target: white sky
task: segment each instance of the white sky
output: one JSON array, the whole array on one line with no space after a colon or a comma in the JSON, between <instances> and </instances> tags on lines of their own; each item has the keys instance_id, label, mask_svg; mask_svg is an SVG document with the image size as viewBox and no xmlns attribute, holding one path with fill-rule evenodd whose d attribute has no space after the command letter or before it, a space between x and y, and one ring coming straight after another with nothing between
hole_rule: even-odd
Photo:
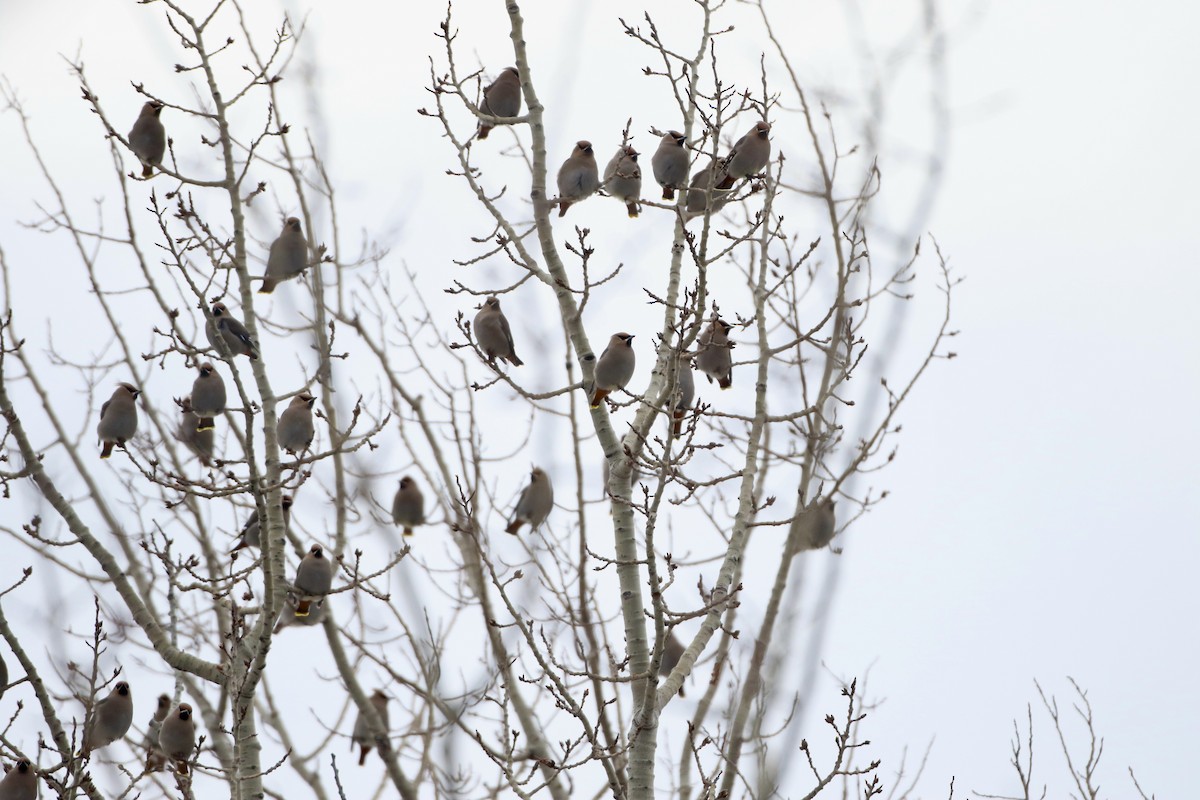
<instances>
[{"instance_id":1,"label":"white sky","mask_svg":"<svg viewBox=\"0 0 1200 800\"><path fill-rule=\"evenodd\" d=\"M1200 18L1192 3L1020 2L977 8L951 4L949 66L952 143L946 180L929 226L965 282L955 297L956 359L929 372L904 414L900 457L873 485L891 490L890 500L859 522L846 542L841 586L824 661L839 676L870 675L870 689L886 698L867 728L887 775L905 744L918 751L936 737L921 795L939 798L953 775L960 791L1013 792L1007 763L1011 723L1035 697L1034 678L1066 700L1068 674L1089 689L1105 741L1105 788L1115 797L1130 796L1126 765L1159 797L1184 797L1194 782L1189 753L1199 745L1200 689L1196 683L1200 503L1197 499L1200 390L1200 332L1191 306L1200 288L1195 94L1200 58L1192 40ZM445 238L481 221L461 187L443 174L451 154L415 107L429 104L427 55L437 55L438 4L348 2L315 4L310 20L329 122L324 130L350 242L361 228L395 245L387 266L430 272L422 284L431 295L441 288L447 261L472 254L465 244L447 255ZM184 101L189 95L169 66L182 58L163 35L153 7L78 2L10 3L0 4L0 71L24 98L52 167L81 202L113 191L102 142L58 53L81 53L112 119L132 121L140 103L127 82L140 79ZM631 114L644 132L661 100L637 74L646 59L620 34L615 18L637 19L643 3L526 3L527 31L542 98L549 110L551 162L579 137L609 142ZM47 283L76 269L65 246L16 225L37 216L31 200L47 197L11 114L0 116L0 243L21 274L16 290L27 336L42 330L35 320L64 310ZM846 53L842 12L832 4L776 4L805 80L855 90L860 73ZM497 68L512 61L500 1L458 4L464 59ZM900 74L890 120L896 140L921 141L921 86ZM1043 716L1037 721L1039 777L1062 789L1058 748ZM876 1L861 12L874 36L891 39L911 13ZM936 299L927 281L905 344L918 347L936 319ZM729 49L752 65L760 45L742 9ZM695 21L689 2L649 3L655 16L682 26ZM903 208L903 166L891 173L885 152L885 203ZM633 258L645 240L624 235L604 255L610 262ZM586 218L602 234L625 221L614 203ZM263 208L251 226L264 241L276 233L275 209ZM840 709L829 690L811 701L811 712ZM187 123L163 116L180 150ZM5 558L0 577L6 583L24 562ZM532 319L517 327L528 340L539 325ZM305 108L293 100L289 118L302 121ZM534 439L539 458L553 443ZM778 142L799 135L777 127Z\"/></svg>"}]
</instances>

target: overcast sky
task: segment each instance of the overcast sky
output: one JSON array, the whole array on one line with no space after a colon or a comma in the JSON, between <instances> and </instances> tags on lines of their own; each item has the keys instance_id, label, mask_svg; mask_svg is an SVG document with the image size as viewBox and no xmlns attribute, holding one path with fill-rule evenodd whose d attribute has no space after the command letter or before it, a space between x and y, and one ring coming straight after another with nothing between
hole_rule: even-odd
<instances>
[{"instance_id":1,"label":"overcast sky","mask_svg":"<svg viewBox=\"0 0 1200 800\"><path fill-rule=\"evenodd\" d=\"M899 457L872 485L891 490L891 498L857 523L839 555L816 554L814 571L841 557L843 572L823 660L833 675L870 675L871 691L884 699L867 730L888 771L905 745L918 750L934 739L921 796L940 797L953 775L960 790L1015 792L1007 760L1012 721L1036 695L1034 679L1066 700L1068 674L1089 690L1105 745L1105 787L1110 797L1130 797L1125 768L1134 767L1144 788L1166 799L1195 791L1191 754L1200 744L1200 687L1197 683L1200 541L1200 330L1193 307L1200 288L1195 89L1200 57L1193 41L1200 19L1193 3L1017 2L947 9L950 140L946 177L928 225L964 283L955 298L956 359L929 372L904 414ZM438 4L344 2L313 3L302 63L316 62L325 120L310 120L318 142L327 147L348 235L363 230L394 246L387 268L429 269L426 291L439 292L449 259L471 255L466 247L446 254L445 233L457 218L480 223L463 189L444 174L452 155L416 107L427 105L428 55L437 55ZM0 1L0 72L24 99L51 165L80 206L114 191L103 144L61 57L79 51L111 118L131 122L140 103L128 81L143 81L186 102L189 93L170 67L182 59L151 5L84 2L35 3ZM608 143L631 115L644 132L662 100L638 74L644 60L621 35L615 18L638 19L643 4L682 33L695 17L684 1L525 3L531 54L550 125L551 162L584 135ZM0 115L0 244L19 273L15 291L27 336L45 329L35 319L54 316L57 337L65 324L52 282L77 271L66 244L20 228L47 195L12 114ZM775 3L804 80L858 94L864 74L846 46L845 15L836 3ZM928 140L924 85L880 63L894 93L887 123L893 146L883 154L884 209L902 209L913 166L903 144ZM501 1L457 5L464 57L494 69L512 61ZM860 9L867 28L880 43L894 42L914 17L909 7L873 1ZM902 354L914 358L936 323L937 295L926 281L927 299L915 303ZM1038 777L1065 793L1058 747L1041 716ZM764 44L743 7L729 57L752 66ZM798 119L792 116L774 135L805 157ZM279 224L270 207L251 220L256 235L268 241ZM838 709L828 684L810 701L812 713ZM642 242L627 237L608 258L633 259ZM621 216L614 205L592 222L603 232ZM0 580L9 582L25 561L4 558ZM263 43L273 19L256 8ZM309 110L293 102L291 118L302 122ZM752 85L758 76L748 66L740 79Z\"/></svg>"}]
</instances>

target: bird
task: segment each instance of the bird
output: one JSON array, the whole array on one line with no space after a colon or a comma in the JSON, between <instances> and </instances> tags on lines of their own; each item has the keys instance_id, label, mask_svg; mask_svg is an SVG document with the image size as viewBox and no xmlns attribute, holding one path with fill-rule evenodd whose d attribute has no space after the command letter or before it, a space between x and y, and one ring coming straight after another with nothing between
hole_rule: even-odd
<instances>
[{"instance_id":1,"label":"bird","mask_svg":"<svg viewBox=\"0 0 1200 800\"><path fill-rule=\"evenodd\" d=\"M732 364L731 351L735 345L728 339L728 333L733 326L715 315L710 323L698 338L698 350L695 359L696 367L705 374L711 384L715 379L722 390L730 388L732 384Z\"/></svg>"},{"instance_id":2,"label":"bird","mask_svg":"<svg viewBox=\"0 0 1200 800\"><path fill-rule=\"evenodd\" d=\"M297 569L294 585L298 593L304 595L326 595L332 586L333 566L330 560L324 556L323 547L314 543L301 561ZM306 598L297 598L294 614L295 618L302 618L309 615L313 601Z\"/></svg>"},{"instance_id":3,"label":"bird","mask_svg":"<svg viewBox=\"0 0 1200 800\"><path fill-rule=\"evenodd\" d=\"M479 112L499 117L511 118L519 115L521 104L521 87L518 69L514 67L507 67L500 74L484 91ZM494 126L501 123L480 121L477 138L481 140L486 139Z\"/></svg>"},{"instance_id":4,"label":"bird","mask_svg":"<svg viewBox=\"0 0 1200 800\"><path fill-rule=\"evenodd\" d=\"M758 121L754 127L736 142L723 164L725 175L717 188L730 189L736 181L760 173L770 160L771 146L769 135L772 126L765 121Z\"/></svg>"},{"instance_id":5,"label":"bird","mask_svg":"<svg viewBox=\"0 0 1200 800\"><path fill-rule=\"evenodd\" d=\"M292 398L288 406L279 417L277 427L278 446L292 455L305 451L311 446L315 433L312 411L316 398L305 390Z\"/></svg>"},{"instance_id":6,"label":"bird","mask_svg":"<svg viewBox=\"0 0 1200 800\"><path fill-rule=\"evenodd\" d=\"M283 629L294 625L305 626L313 626L319 624L325 616L327 605L323 604L313 608L309 614L303 617L296 618L294 601L285 603L273 631L274 634L279 634Z\"/></svg>"},{"instance_id":7,"label":"bird","mask_svg":"<svg viewBox=\"0 0 1200 800\"><path fill-rule=\"evenodd\" d=\"M84 736L82 753L86 758L92 751L105 747L123 737L132 723L133 711L132 695L129 685L126 681L120 681L106 697L96 702L92 710L92 718Z\"/></svg>"},{"instance_id":8,"label":"bird","mask_svg":"<svg viewBox=\"0 0 1200 800\"><path fill-rule=\"evenodd\" d=\"M206 335L211 347L221 352L217 342L218 333L228 349L231 357L244 354L254 361L258 356L258 348L244 325L238 320L232 317L224 303L216 302L211 307L211 319L206 322Z\"/></svg>"},{"instance_id":9,"label":"bird","mask_svg":"<svg viewBox=\"0 0 1200 800\"><path fill-rule=\"evenodd\" d=\"M594 370L589 403L592 408L599 407L602 400L612 392L625 386L633 376L636 360L632 347L633 335L623 332L611 335L608 345L597 361Z\"/></svg>"},{"instance_id":10,"label":"bird","mask_svg":"<svg viewBox=\"0 0 1200 800\"><path fill-rule=\"evenodd\" d=\"M300 220L296 217L287 217L281 234L270 245L265 274L259 292L266 295L272 293L277 284L302 274L308 266L309 251Z\"/></svg>"},{"instance_id":11,"label":"bird","mask_svg":"<svg viewBox=\"0 0 1200 800\"><path fill-rule=\"evenodd\" d=\"M677 131L670 131L663 136L651 162L655 180L663 189L663 200L674 200L675 189L682 189L686 184L688 178L689 156L684 146L686 139L684 135Z\"/></svg>"},{"instance_id":12,"label":"bird","mask_svg":"<svg viewBox=\"0 0 1200 800\"><path fill-rule=\"evenodd\" d=\"M200 418L193 412L190 396L178 401L182 412L180 423L175 435L176 439L184 444L201 462L203 466L210 467L214 453L215 439L213 428L200 429Z\"/></svg>"},{"instance_id":13,"label":"bird","mask_svg":"<svg viewBox=\"0 0 1200 800\"><path fill-rule=\"evenodd\" d=\"M516 356L510 325L501 309L499 299L489 295L475 317L473 324L476 340L490 362L494 362L497 358L514 366L520 366L524 363Z\"/></svg>"},{"instance_id":14,"label":"bird","mask_svg":"<svg viewBox=\"0 0 1200 800\"><path fill-rule=\"evenodd\" d=\"M673 632L668 632L667 637L663 644L663 649L658 672L661 677L668 677L679 661L686 649ZM682 698L685 694L682 681L678 693Z\"/></svg>"},{"instance_id":15,"label":"bird","mask_svg":"<svg viewBox=\"0 0 1200 800\"><path fill-rule=\"evenodd\" d=\"M355 723L352 735L352 746L357 745L361 747L359 766L363 766L376 740L376 736L372 731L368 718L360 711ZM389 726L388 703L388 696L381 690L376 689L370 697L369 701L379 717L386 735Z\"/></svg>"},{"instance_id":16,"label":"bird","mask_svg":"<svg viewBox=\"0 0 1200 800\"><path fill-rule=\"evenodd\" d=\"M424 524L425 520L423 494L413 478L406 476L400 479L398 488L393 499L392 510L392 518L395 525L403 527L403 536L412 536L414 527Z\"/></svg>"},{"instance_id":17,"label":"bird","mask_svg":"<svg viewBox=\"0 0 1200 800\"><path fill-rule=\"evenodd\" d=\"M196 431L214 430L215 426L214 417L224 412L227 398L225 383L211 362L206 361L199 365L199 374L193 384L191 397L191 410L198 418Z\"/></svg>"},{"instance_id":18,"label":"bird","mask_svg":"<svg viewBox=\"0 0 1200 800\"><path fill-rule=\"evenodd\" d=\"M159 736L162 724L171 709L171 697L166 694L159 694L156 709L148 725L144 745L147 753L146 764L146 772L163 771L167 762L167 757L159 744Z\"/></svg>"},{"instance_id":19,"label":"bird","mask_svg":"<svg viewBox=\"0 0 1200 800\"><path fill-rule=\"evenodd\" d=\"M166 148L166 136L164 127L160 119L163 104L156 101L149 101L143 105L138 117L128 135L129 146L142 164L143 168L142 178L151 178L155 167L161 167Z\"/></svg>"},{"instance_id":20,"label":"bird","mask_svg":"<svg viewBox=\"0 0 1200 800\"><path fill-rule=\"evenodd\" d=\"M247 547L261 548L261 526L257 506L251 513L241 531L238 544L228 552L233 553ZM293 504L293 496L285 494L281 499L281 508L285 529L290 525L290 510Z\"/></svg>"},{"instance_id":21,"label":"bird","mask_svg":"<svg viewBox=\"0 0 1200 800\"><path fill-rule=\"evenodd\" d=\"M8 684L8 671L7 666L2 656L0 656L0 698L4 694Z\"/></svg>"},{"instance_id":22,"label":"bird","mask_svg":"<svg viewBox=\"0 0 1200 800\"><path fill-rule=\"evenodd\" d=\"M830 497L826 497L815 505L805 509L802 531L803 539L800 544L800 550L813 550L823 548L829 544L834 537L836 530L835 501Z\"/></svg>"},{"instance_id":23,"label":"bird","mask_svg":"<svg viewBox=\"0 0 1200 800\"><path fill-rule=\"evenodd\" d=\"M100 457L105 460L110 457L114 445L124 446L135 435L138 425L136 401L141 391L131 384L122 382L118 384L117 388L109 399L101 406L99 422L97 428L97 434L102 446Z\"/></svg>"},{"instance_id":24,"label":"bird","mask_svg":"<svg viewBox=\"0 0 1200 800\"><path fill-rule=\"evenodd\" d=\"M694 173L689 184L686 206L686 215L688 219L708 213L717 213L727 202L732 192L727 189L721 189L720 184L724 182L725 173L718 163L710 161L706 167Z\"/></svg>"},{"instance_id":25,"label":"bird","mask_svg":"<svg viewBox=\"0 0 1200 800\"><path fill-rule=\"evenodd\" d=\"M505 530L510 534L517 535L522 525L529 522L531 532L536 530L547 518L553 507L553 487L549 477L542 469L534 467L531 473L530 482L522 491L514 508L512 516Z\"/></svg>"},{"instance_id":26,"label":"bird","mask_svg":"<svg viewBox=\"0 0 1200 800\"><path fill-rule=\"evenodd\" d=\"M166 757L174 761L176 769L180 774L188 774L189 770L188 762L195 748L196 729L192 707L186 703L182 703L164 719L161 725L158 739L160 748Z\"/></svg>"},{"instance_id":27,"label":"bird","mask_svg":"<svg viewBox=\"0 0 1200 800\"><path fill-rule=\"evenodd\" d=\"M557 183L559 195L559 217L564 216L571 205L586 198L598 190L600 183L598 169L591 143L585 140L579 140L572 153L560 168L557 177Z\"/></svg>"},{"instance_id":28,"label":"bird","mask_svg":"<svg viewBox=\"0 0 1200 800\"><path fill-rule=\"evenodd\" d=\"M640 212L641 171L636 159L640 154L631 146L626 145L619 148L606 167L604 175L604 186L609 195L625 203L629 218L636 218Z\"/></svg>"},{"instance_id":29,"label":"bird","mask_svg":"<svg viewBox=\"0 0 1200 800\"><path fill-rule=\"evenodd\" d=\"M686 416L686 412L692 408L695 394L695 385L690 356L682 354L677 359L676 397L673 403L673 435L677 437L681 435L683 420Z\"/></svg>"},{"instance_id":30,"label":"bird","mask_svg":"<svg viewBox=\"0 0 1200 800\"><path fill-rule=\"evenodd\" d=\"M28 759L20 758L0 781L0 800L36 800L37 792L37 774Z\"/></svg>"}]
</instances>

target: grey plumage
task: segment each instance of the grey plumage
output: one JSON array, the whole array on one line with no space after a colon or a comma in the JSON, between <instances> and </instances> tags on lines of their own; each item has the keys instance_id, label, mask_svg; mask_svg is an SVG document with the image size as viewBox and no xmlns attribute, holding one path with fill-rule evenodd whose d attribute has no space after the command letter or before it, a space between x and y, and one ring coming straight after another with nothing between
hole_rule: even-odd
<instances>
[{"instance_id":1,"label":"grey plumage","mask_svg":"<svg viewBox=\"0 0 1200 800\"><path fill-rule=\"evenodd\" d=\"M359 766L364 765L369 754L376 742L376 734L373 730L365 714L360 712L356 720L352 735L352 744L361 747ZM382 736L386 736L390 726L388 708L388 696L381 690L376 690L369 699L383 726Z\"/></svg>"},{"instance_id":2,"label":"grey plumage","mask_svg":"<svg viewBox=\"0 0 1200 800\"><path fill-rule=\"evenodd\" d=\"M559 216L563 217L573 203L584 199L596 192L600 185L598 168L591 143L581 139L576 145L572 153L560 168L557 177L557 183L559 195Z\"/></svg>"},{"instance_id":3,"label":"grey plumage","mask_svg":"<svg viewBox=\"0 0 1200 800\"><path fill-rule=\"evenodd\" d=\"M499 299L491 295L485 301L474 319L473 328L478 345L491 362L497 359L508 362L514 366L520 366L524 364L516 355L509 321L502 312Z\"/></svg>"},{"instance_id":4,"label":"grey plumage","mask_svg":"<svg viewBox=\"0 0 1200 800\"><path fill-rule=\"evenodd\" d=\"M505 530L508 533L516 535L524 523L529 523L531 532L536 530L548 517L553 507L553 487L548 475L541 468L534 468L531 473L530 482L523 490L517 502L510 520Z\"/></svg>"},{"instance_id":5,"label":"grey plumage","mask_svg":"<svg viewBox=\"0 0 1200 800\"><path fill-rule=\"evenodd\" d=\"M639 201L642 181L640 168L637 159L640 154L631 146L621 146L606 167L604 175L605 188L609 195L625 203L629 218L636 218L640 211Z\"/></svg>"},{"instance_id":6,"label":"grey plumage","mask_svg":"<svg viewBox=\"0 0 1200 800\"><path fill-rule=\"evenodd\" d=\"M423 494L413 478L406 476L401 479L393 500L392 509L392 518L395 525L403 527L403 535L412 536L414 527L424 524L425 518Z\"/></svg>"},{"instance_id":7,"label":"grey plumage","mask_svg":"<svg viewBox=\"0 0 1200 800\"><path fill-rule=\"evenodd\" d=\"M138 117L128 135L129 146L143 165L142 177L147 178L152 176L155 167L161 167L166 148L166 137L165 130L160 118L163 104L151 100L143 105Z\"/></svg>"},{"instance_id":8,"label":"grey plumage","mask_svg":"<svg viewBox=\"0 0 1200 800\"><path fill-rule=\"evenodd\" d=\"M295 603L290 601L285 603L272 633L278 634L285 628L293 626L314 626L321 623L327 611L328 601L311 609L310 613L302 617L295 617Z\"/></svg>"},{"instance_id":9,"label":"grey plumage","mask_svg":"<svg viewBox=\"0 0 1200 800\"><path fill-rule=\"evenodd\" d=\"M636 360L632 347L633 335L621 331L611 336L608 345L597 361L594 371L589 403L592 408L598 407L604 398L614 391L622 388L629 382L635 370Z\"/></svg>"},{"instance_id":10,"label":"grey plumage","mask_svg":"<svg viewBox=\"0 0 1200 800\"><path fill-rule=\"evenodd\" d=\"M24 758L20 758L0 781L0 800L35 800L37 793L37 774L30 762Z\"/></svg>"},{"instance_id":11,"label":"grey plumage","mask_svg":"<svg viewBox=\"0 0 1200 800\"><path fill-rule=\"evenodd\" d=\"M290 216L285 222L282 232L272 243L269 250L266 269L259 293L271 294L277 284L302 274L308 266L309 252L307 241L304 235L300 219Z\"/></svg>"},{"instance_id":12,"label":"grey plumage","mask_svg":"<svg viewBox=\"0 0 1200 800\"><path fill-rule=\"evenodd\" d=\"M222 378L211 362L206 361L199 366L199 374L193 384L191 396L191 410L199 418L197 422L197 431L211 430L215 428L214 418L224 412L227 400L226 388Z\"/></svg>"},{"instance_id":13,"label":"grey plumage","mask_svg":"<svg viewBox=\"0 0 1200 800\"><path fill-rule=\"evenodd\" d=\"M684 146L686 139L683 134L676 131L670 131L663 136L651 162L655 180L663 189L663 200L673 200L675 190L685 187L688 178L689 156Z\"/></svg>"},{"instance_id":14,"label":"grey plumage","mask_svg":"<svg viewBox=\"0 0 1200 800\"><path fill-rule=\"evenodd\" d=\"M801 524L801 534L799 544L799 550L811 550L824 548L833 540L836 530L835 501L830 497L826 497L815 505L806 509Z\"/></svg>"},{"instance_id":15,"label":"grey plumage","mask_svg":"<svg viewBox=\"0 0 1200 800\"><path fill-rule=\"evenodd\" d=\"M721 189L731 188L736 181L760 173L770 160L771 146L769 135L771 127L766 121L759 121L751 130L740 138L734 145L724 164L725 176L719 185Z\"/></svg>"},{"instance_id":16,"label":"grey plumage","mask_svg":"<svg viewBox=\"0 0 1200 800\"><path fill-rule=\"evenodd\" d=\"M86 757L93 751L105 747L123 737L132 723L133 709L131 691L128 683L120 680L106 697L96 702L92 710L92 717L83 741L83 753Z\"/></svg>"},{"instance_id":17,"label":"grey plumage","mask_svg":"<svg viewBox=\"0 0 1200 800\"><path fill-rule=\"evenodd\" d=\"M294 585L300 595L322 596L328 593L332 587L333 566L330 560L324 556L323 548L315 543L301 561L297 569ZM309 615L313 600L302 597L297 599L294 614L298 619Z\"/></svg>"},{"instance_id":18,"label":"grey plumage","mask_svg":"<svg viewBox=\"0 0 1200 800\"><path fill-rule=\"evenodd\" d=\"M727 338L732 325L715 316L698 338L698 350L695 360L696 368L705 373L710 383L716 380L721 389L728 389L732 384L732 364L731 351L735 345Z\"/></svg>"},{"instance_id":19,"label":"grey plumage","mask_svg":"<svg viewBox=\"0 0 1200 800\"><path fill-rule=\"evenodd\" d=\"M174 762L177 771L181 774L189 774L189 761L195 748L196 730L192 707L186 703L182 703L162 721L159 733L159 745L164 754Z\"/></svg>"},{"instance_id":20,"label":"grey plumage","mask_svg":"<svg viewBox=\"0 0 1200 800\"><path fill-rule=\"evenodd\" d=\"M668 632L667 637L663 645L663 650L658 672L660 676L667 677L675 668L686 649L673 632ZM685 695L683 684L681 683L678 693L681 697Z\"/></svg>"},{"instance_id":21,"label":"grey plumage","mask_svg":"<svg viewBox=\"0 0 1200 800\"><path fill-rule=\"evenodd\" d=\"M247 547L261 548L261 525L257 506L251 513L241 531L238 544L229 552L232 553ZM281 499L281 507L285 530L290 524L290 510L293 504L293 498L289 495L283 495Z\"/></svg>"},{"instance_id":22,"label":"grey plumage","mask_svg":"<svg viewBox=\"0 0 1200 800\"><path fill-rule=\"evenodd\" d=\"M160 694L157 700L156 710L148 724L146 735L143 746L146 751L146 772L154 772L163 770L168 760L166 755L159 744L159 737L162 724L171 709L171 697L166 694Z\"/></svg>"},{"instance_id":23,"label":"grey plumage","mask_svg":"<svg viewBox=\"0 0 1200 800\"><path fill-rule=\"evenodd\" d=\"M233 317L223 303L218 302L213 304L211 311L212 318L206 322L206 336L211 346L220 354L220 349L217 343L218 332L232 356L245 355L254 361L258 356L258 347L251 337L247 329L240 321Z\"/></svg>"},{"instance_id":24,"label":"grey plumage","mask_svg":"<svg viewBox=\"0 0 1200 800\"><path fill-rule=\"evenodd\" d=\"M687 411L693 407L695 392L695 385L690 356L682 355L677 360L676 397L672 407L673 435L677 437L681 435L683 421Z\"/></svg>"},{"instance_id":25,"label":"grey plumage","mask_svg":"<svg viewBox=\"0 0 1200 800\"><path fill-rule=\"evenodd\" d=\"M312 410L316 398L307 392L302 392L292 398L288 406L279 417L277 427L278 446L290 454L302 453L311 446L315 433Z\"/></svg>"},{"instance_id":26,"label":"grey plumage","mask_svg":"<svg viewBox=\"0 0 1200 800\"><path fill-rule=\"evenodd\" d=\"M101 458L109 458L114 445L124 446L135 435L138 425L136 401L141 392L130 383L120 383L110 398L101 407L97 433L101 446Z\"/></svg>"},{"instance_id":27,"label":"grey plumage","mask_svg":"<svg viewBox=\"0 0 1200 800\"><path fill-rule=\"evenodd\" d=\"M521 104L521 87L518 69L514 67L507 67L501 73L484 91L480 107L482 113L500 117L515 117L519 115ZM496 124L504 124L480 121L477 138L481 140L486 138Z\"/></svg>"},{"instance_id":28,"label":"grey plumage","mask_svg":"<svg viewBox=\"0 0 1200 800\"><path fill-rule=\"evenodd\" d=\"M732 190L720 188L720 184L724 182L726 174L719 164L710 161L704 168L694 173L689 184L686 207L686 215L688 219L705 214L706 212L715 213L726 205Z\"/></svg>"},{"instance_id":29,"label":"grey plumage","mask_svg":"<svg viewBox=\"0 0 1200 800\"><path fill-rule=\"evenodd\" d=\"M174 437L186 446L190 452L198 458L205 467L210 467L215 450L215 437L213 428L199 429L201 419L193 411L190 397L184 397L179 403L182 413L179 426Z\"/></svg>"}]
</instances>

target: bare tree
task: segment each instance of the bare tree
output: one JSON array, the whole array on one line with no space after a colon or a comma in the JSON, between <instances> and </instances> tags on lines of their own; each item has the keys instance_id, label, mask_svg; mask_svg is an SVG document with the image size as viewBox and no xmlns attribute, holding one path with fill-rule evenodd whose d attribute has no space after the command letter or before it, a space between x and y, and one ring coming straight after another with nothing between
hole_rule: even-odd
<instances>
[{"instance_id":1,"label":"bare tree","mask_svg":"<svg viewBox=\"0 0 1200 800\"><path fill-rule=\"evenodd\" d=\"M835 114L802 82L762 3L726 8L722 0L693 0L699 23L685 38L650 15L618 24L646 53L645 88L661 97L664 119L615 119L594 155L619 150L597 196L561 197L550 179L567 153L549 152L553 111L542 104L520 4L504 3L522 104L501 117L485 90L507 65L469 65L449 8L429 62L428 144L466 196L486 221L479 231L448 222L446 297L431 297L416 273L397 270L369 237L354 255L339 223L336 182L279 88L305 30L285 19L265 48L235 0L219 1L203 16L168 0L154 4L178 43L180 86L133 86L162 118L200 127L195 139L171 139L150 180L139 177L147 158L78 61L71 65L110 149L120 208L88 223L42 157L31 116L13 88L5 91L53 197L36 226L73 242L103 333L64 340L34 333L45 310L12 293L7 260L0 368L5 492L44 510L2 529L36 559L33 572L1 598L52 572L96 597L93 630L69 638L41 664L28 629L0 614L0 627L50 739L0 738L7 756L28 758L58 796L134 796L154 783L164 795L206 796L220 780L236 799L295 794L297 781L319 798L351 796L338 754L349 741L381 755L387 790L404 796L717 797L815 796L835 784L869 799L884 790L861 729L868 710L853 679L827 717L833 744L790 740L801 721L793 624L801 553L826 548L887 494L868 482L894 458L902 408L927 368L948 357L953 276L935 241L910 234L897 263L878 263L870 247L882 173L874 154L839 141ZM940 293L942 313L916 363L902 366L870 356L880 319L918 290ZM188 757L156 772L154 724L142 725L154 686L195 709L201 733ZM658 199L649 158L640 162L641 193L630 196L609 178L633 178L625 147L649 151L676 130L689 165L673 199ZM101 695L132 674L136 725L110 752L80 752ZM101 402L121 381L136 392L139 430L102 463L88 451ZM630 221L644 261L619 264L617 243L586 226L606 194L651 220ZM201 429L186 387L209 360L229 388L214 438ZM600 352L632 340L641 380L612 379ZM251 229L303 233L306 255L293 267ZM726 66L725 41L770 45L753 73ZM522 313L500 345L475 311ZM314 544L333 569L328 591L305 565ZM615 322L636 305L651 308L653 322L634 332ZM526 484L546 478L555 489L548 516ZM764 164L738 155L756 136L773 144ZM750 9L761 26L748 34L724 19ZM282 280L274 299L255 298L265 273ZM91 772L100 761L116 765L97 788ZM769 752L782 733L789 756Z\"/></svg>"}]
</instances>

